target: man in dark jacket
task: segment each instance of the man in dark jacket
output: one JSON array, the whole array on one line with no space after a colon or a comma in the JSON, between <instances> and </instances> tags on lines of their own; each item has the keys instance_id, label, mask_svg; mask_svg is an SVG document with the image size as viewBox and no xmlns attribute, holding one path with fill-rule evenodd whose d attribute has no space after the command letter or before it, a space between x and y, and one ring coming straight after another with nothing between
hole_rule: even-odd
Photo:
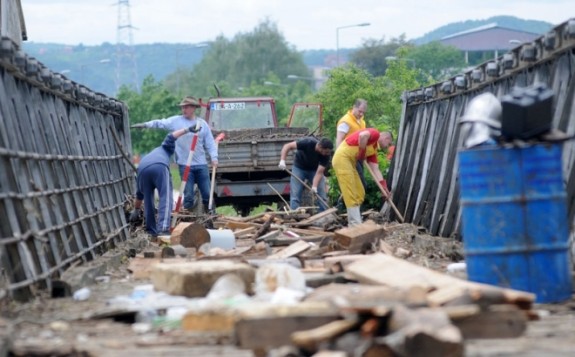
<instances>
[{"instance_id":1,"label":"man in dark jacket","mask_svg":"<svg viewBox=\"0 0 575 357\"><path fill-rule=\"evenodd\" d=\"M325 182L324 173L329 164L330 156L333 149L333 144L329 139L323 138L319 140L312 137L307 137L285 144L282 149L280 160L278 167L282 169L286 169L285 159L290 151L296 150L290 183L290 209L294 210L300 207L304 187L300 180L303 182L307 179L311 184L312 191L323 199L319 201L320 212L326 209L324 202L327 202L327 195L325 189Z\"/></svg>"},{"instance_id":2,"label":"man in dark jacket","mask_svg":"<svg viewBox=\"0 0 575 357\"><path fill-rule=\"evenodd\" d=\"M170 158L174 153L176 140L181 136L190 132L197 132L196 125L184 129L180 129L168 134L161 145L153 150L142 158L138 166L137 173L137 187L135 207L130 216L130 221L134 222L138 220L141 213L142 200L144 204L144 216L146 224L146 231L151 235L155 237L165 234L170 234L171 222L171 214L173 207L173 197L172 180L170 170ZM157 221L155 216L154 193L157 188L159 199L158 212L158 216Z\"/></svg>"}]
</instances>

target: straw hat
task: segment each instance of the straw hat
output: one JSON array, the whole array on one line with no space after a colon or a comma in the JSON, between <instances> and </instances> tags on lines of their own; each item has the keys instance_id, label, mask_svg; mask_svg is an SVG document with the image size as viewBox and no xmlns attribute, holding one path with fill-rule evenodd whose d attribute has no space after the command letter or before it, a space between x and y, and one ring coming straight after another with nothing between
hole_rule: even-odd
<instances>
[{"instance_id":1,"label":"straw hat","mask_svg":"<svg viewBox=\"0 0 575 357\"><path fill-rule=\"evenodd\" d=\"M183 99L179 104L180 107L185 106L191 106L200 107L200 105L196 98L191 96L187 96L183 98Z\"/></svg>"}]
</instances>

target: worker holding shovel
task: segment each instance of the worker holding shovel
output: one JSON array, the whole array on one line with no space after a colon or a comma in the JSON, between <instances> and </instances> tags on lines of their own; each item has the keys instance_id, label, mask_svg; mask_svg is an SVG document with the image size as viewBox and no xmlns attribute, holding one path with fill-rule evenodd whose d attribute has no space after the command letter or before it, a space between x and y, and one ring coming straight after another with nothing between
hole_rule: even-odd
<instances>
[{"instance_id":1,"label":"worker holding shovel","mask_svg":"<svg viewBox=\"0 0 575 357\"><path fill-rule=\"evenodd\" d=\"M180 175L185 184L183 206L187 210L192 210L194 203L194 185L196 183L201 194L202 202L205 209L208 207L210 196L210 178L208 166L206 158L206 152L208 153L211 160L212 167L215 168L218 163L218 154L216 144L211 130L207 122L195 114L196 110L200 107L200 103L193 97L185 97L179 105L182 111L182 115L177 115L164 119L158 119L138 124L132 125L132 128L144 128L163 129L172 131L192 126L196 126L199 130L194 134L185 135L176 141L176 161L179 167ZM183 180L185 176L188 180Z\"/></svg>"},{"instance_id":2,"label":"worker holding shovel","mask_svg":"<svg viewBox=\"0 0 575 357\"><path fill-rule=\"evenodd\" d=\"M143 157L139 164L137 171L137 189L134 209L131 213L129 219L132 223L138 221L141 214L142 200L144 204L144 216L146 224L146 231L153 237L170 233L172 205L173 205L172 191L172 180L169 168L171 156L173 155L176 148L176 140L180 137L191 132L197 133L196 125L185 129L181 129L167 135L162 144ZM158 191L159 199L158 216L156 221L154 198L154 190Z\"/></svg>"},{"instance_id":3,"label":"worker holding shovel","mask_svg":"<svg viewBox=\"0 0 575 357\"><path fill-rule=\"evenodd\" d=\"M320 197L319 204L319 212L324 211L326 208L327 197L325 189L325 183L324 172L329 163L330 158L333 148L333 143L327 138L318 139L311 137L307 137L286 144L282 147L280 161L278 167L283 170L287 170L285 161L289 152L296 150L293 167L291 172L290 187L290 209L294 210L300 207L304 186L303 182L307 179L312 184L311 190Z\"/></svg>"},{"instance_id":4,"label":"worker holding shovel","mask_svg":"<svg viewBox=\"0 0 575 357\"><path fill-rule=\"evenodd\" d=\"M356 168L356 162L365 160L375 180L383 187L387 186L378 165L377 153L378 147L383 149L390 145L391 142L389 133L385 132L380 132L376 129L372 128L367 128L356 132L347 137L340 145L335 152L332 162L340 189L347 209L348 219L348 226L358 225L362 222L360 210L360 206L363 202L365 198L365 190L360 177ZM381 192L385 195L388 192Z\"/></svg>"}]
</instances>

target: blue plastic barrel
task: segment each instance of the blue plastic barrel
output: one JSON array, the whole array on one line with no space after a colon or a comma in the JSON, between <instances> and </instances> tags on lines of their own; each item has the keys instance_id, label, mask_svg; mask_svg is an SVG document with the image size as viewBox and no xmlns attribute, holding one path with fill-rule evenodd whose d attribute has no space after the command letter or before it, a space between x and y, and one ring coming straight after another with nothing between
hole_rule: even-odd
<instances>
[{"instance_id":1,"label":"blue plastic barrel","mask_svg":"<svg viewBox=\"0 0 575 357\"><path fill-rule=\"evenodd\" d=\"M459 178L462 215L462 231L468 278L473 281L530 292L536 294L536 302L545 303L559 302L569 299L572 293L572 281L570 270L566 194L562 177L562 144L539 144L521 148L501 148L492 146L459 151Z\"/></svg>"}]
</instances>

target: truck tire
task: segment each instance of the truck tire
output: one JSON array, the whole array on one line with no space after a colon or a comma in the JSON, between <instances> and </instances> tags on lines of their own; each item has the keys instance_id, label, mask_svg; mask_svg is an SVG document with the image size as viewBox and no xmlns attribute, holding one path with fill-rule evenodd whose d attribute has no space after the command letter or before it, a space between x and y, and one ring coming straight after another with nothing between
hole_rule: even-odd
<instances>
[{"instance_id":1,"label":"truck tire","mask_svg":"<svg viewBox=\"0 0 575 357\"><path fill-rule=\"evenodd\" d=\"M246 217L250 214L252 207L247 205L239 205L237 206L233 206L237 213L242 217Z\"/></svg>"}]
</instances>

